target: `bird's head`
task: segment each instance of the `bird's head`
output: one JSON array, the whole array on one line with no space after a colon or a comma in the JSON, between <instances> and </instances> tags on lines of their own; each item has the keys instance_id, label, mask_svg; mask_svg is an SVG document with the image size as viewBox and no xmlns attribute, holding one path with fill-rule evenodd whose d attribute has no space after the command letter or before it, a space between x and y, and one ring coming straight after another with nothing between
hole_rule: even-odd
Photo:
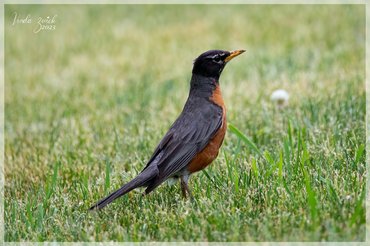
<instances>
[{"instance_id":1,"label":"bird's head","mask_svg":"<svg viewBox=\"0 0 370 246\"><path fill-rule=\"evenodd\" d=\"M205 52L199 56L199 57L194 60L193 70L193 74L201 75L207 77L219 78L220 75L224 68L227 63L228 62L235 57L246 51L244 50L227 51L221 50L210 50L206 52Z\"/></svg>"}]
</instances>

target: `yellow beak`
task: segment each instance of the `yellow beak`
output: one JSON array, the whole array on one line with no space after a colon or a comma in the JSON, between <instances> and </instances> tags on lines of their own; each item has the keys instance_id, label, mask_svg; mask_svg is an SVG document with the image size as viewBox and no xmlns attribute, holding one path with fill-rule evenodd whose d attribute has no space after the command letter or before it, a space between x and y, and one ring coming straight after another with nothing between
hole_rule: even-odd
<instances>
[{"instance_id":1,"label":"yellow beak","mask_svg":"<svg viewBox=\"0 0 370 246\"><path fill-rule=\"evenodd\" d=\"M236 51L231 51L229 56L225 58L225 60L223 61L227 62L234 58L235 57L245 52L245 50L234 50Z\"/></svg>"}]
</instances>

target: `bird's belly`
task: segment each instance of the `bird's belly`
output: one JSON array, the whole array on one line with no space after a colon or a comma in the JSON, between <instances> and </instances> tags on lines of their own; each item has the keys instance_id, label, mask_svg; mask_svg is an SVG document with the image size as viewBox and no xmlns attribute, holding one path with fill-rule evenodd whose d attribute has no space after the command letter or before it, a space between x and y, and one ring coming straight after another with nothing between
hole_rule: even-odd
<instances>
[{"instance_id":1,"label":"bird's belly","mask_svg":"<svg viewBox=\"0 0 370 246\"><path fill-rule=\"evenodd\" d=\"M218 155L219 151L219 149L224 139L224 138L226 131L226 120L224 120L224 122L221 127L220 129L206 147L200 152L195 156L189 164L187 168L190 173L196 172L201 170L208 166Z\"/></svg>"}]
</instances>

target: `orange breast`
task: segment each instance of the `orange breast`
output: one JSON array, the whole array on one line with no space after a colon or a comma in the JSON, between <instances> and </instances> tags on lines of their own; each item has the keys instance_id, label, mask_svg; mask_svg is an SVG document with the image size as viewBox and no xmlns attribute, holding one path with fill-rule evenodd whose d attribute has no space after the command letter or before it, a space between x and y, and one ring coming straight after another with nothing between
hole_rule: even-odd
<instances>
[{"instance_id":1,"label":"orange breast","mask_svg":"<svg viewBox=\"0 0 370 246\"><path fill-rule=\"evenodd\" d=\"M210 100L221 107L223 111L222 123L221 127L205 148L195 156L188 166L188 169L191 173L199 171L203 169L211 163L217 156L225 135L227 126L226 119L226 110L222 96L221 91L218 85L214 91Z\"/></svg>"}]
</instances>

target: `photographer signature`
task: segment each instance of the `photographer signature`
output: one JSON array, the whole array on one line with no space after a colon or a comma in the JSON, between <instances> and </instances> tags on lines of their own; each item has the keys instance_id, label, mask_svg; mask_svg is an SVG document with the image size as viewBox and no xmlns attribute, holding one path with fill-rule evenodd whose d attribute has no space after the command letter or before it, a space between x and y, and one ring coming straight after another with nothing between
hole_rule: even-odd
<instances>
[{"instance_id":1,"label":"photographer signature","mask_svg":"<svg viewBox=\"0 0 370 246\"><path fill-rule=\"evenodd\" d=\"M35 28L34 26L33 31L34 33L38 33L41 31L51 31L56 29L56 23L57 15L50 16L44 17L39 16L35 22L34 21L31 15L29 14L26 16L21 16L16 12L13 13L14 16L12 26L14 26L20 24L30 24L35 23Z\"/></svg>"}]
</instances>

